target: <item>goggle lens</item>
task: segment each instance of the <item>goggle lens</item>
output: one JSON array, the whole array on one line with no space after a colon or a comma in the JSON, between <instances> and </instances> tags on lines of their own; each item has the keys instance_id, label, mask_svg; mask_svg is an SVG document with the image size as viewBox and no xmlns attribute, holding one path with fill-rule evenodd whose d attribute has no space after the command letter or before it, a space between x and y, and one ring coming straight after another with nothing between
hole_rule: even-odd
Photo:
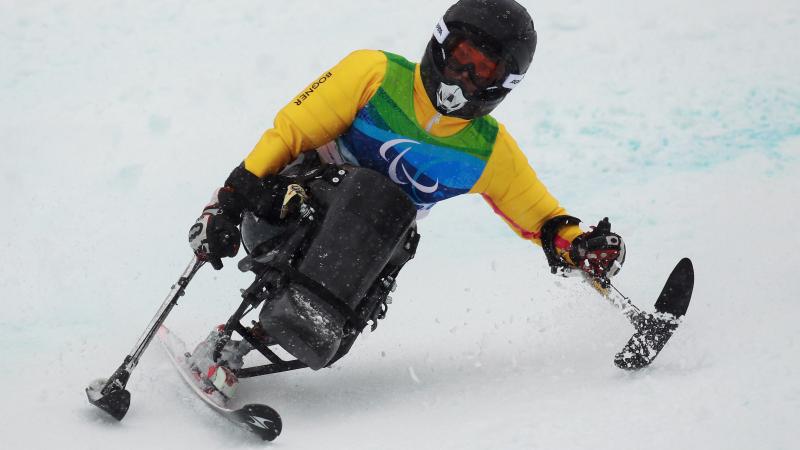
<instances>
[{"instance_id":1,"label":"goggle lens","mask_svg":"<svg viewBox=\"0 0 800 450\"><path fill-rule=\"evenodd\" d=\"M501 69L501 65L499 61L489 56L467 40L463 40L454 45L450 51L446 61L446 66L452 70L459 72L467 70L473 82L481 86L487 86L492 84L499 78L498 73Z\"/></svg>"}]
</instances>

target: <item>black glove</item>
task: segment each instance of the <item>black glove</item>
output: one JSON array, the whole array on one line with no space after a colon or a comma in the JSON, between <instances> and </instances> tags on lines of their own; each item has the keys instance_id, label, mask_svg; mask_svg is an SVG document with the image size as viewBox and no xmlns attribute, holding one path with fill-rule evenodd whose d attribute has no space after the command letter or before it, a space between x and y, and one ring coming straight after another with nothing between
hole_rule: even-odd
<instances>
[{"instance_id":1,"label":"black glove","mask_svg":"<svg viewBox=\"0 0 800 450\"><path fill-rule=\"evenodd\" d=\"M294 183L291 179L280 175L271 175L263 178L263 191L257 200L252 206L252 211L260 218L277 225L285 222L286 219L292 219L298 217L303 205L308 199L308 195L303 187L299 184Z\"/></svg>"},{"instance_id":2,"label":"black glove","mask_svg":"<svg viewBox=\"0 0 800 450\"><path fill-rule=\"evenodd\" d=\"M569 255L576 266L594 277L606 280L618 273L625 259L625 245L622 239L618 234L611 232L611 226L607 217L602 220L589 232L581 234L573 240Z\"/></svg>"},{"instance_id":3,"label":"black glove","mask_svg":"<svg viewBox=\"0 0 800 450\"><path fill-rule=\"evenodd\" d=\"M264 189L260 179L241 165L234 169L226 181L225 186L217 190L212 197L211 202L204 208L203 212L189 231L189 242L195 254L202 260L210 261L216 270L223 268L220 258L235 256L238 252L241 240L241 235L238 228L242 219L242 212L246 209L254 209L253 202L261 198Z\"/></svg>"},{"instance_id":4,"label":"black glove","mask_svg":"<svg viewBox=\"0 0 800 450\"><path fill-rule=\"evenodd\" d=\"M211 262L215 269L219 270L222 266L220 258L225 257L232 257L237 254L240 244L241 237L238 226L241 220L235 213L227 212L222 208L219 199L220 195L231 195L230 188L225 187L218 190L214 195L210 204L206 206L201 215L190 229L189 234L189 242L195 254L199 259Z\"/></svg>"}]
</instances>

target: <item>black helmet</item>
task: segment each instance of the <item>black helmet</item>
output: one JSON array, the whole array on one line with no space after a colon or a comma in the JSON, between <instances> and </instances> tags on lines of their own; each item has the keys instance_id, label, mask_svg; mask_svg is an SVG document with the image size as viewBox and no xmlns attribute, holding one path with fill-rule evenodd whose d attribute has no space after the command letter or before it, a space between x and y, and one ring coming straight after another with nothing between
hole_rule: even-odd
<instances>
[{"instance_id":1,"label":"black helmet","mask_svg":"<svg viewBox=\"0 0 800 450\"><path fill-rule=\"evenodd\" d=\"M428 97L439 112L449 116L471 119L489 114L522 79L529 67L536 47L537 36L532 19L525 8L513 0L460 0L448 9L436 26L421 63L421 76Z\"/></svg>"}]
</instances>

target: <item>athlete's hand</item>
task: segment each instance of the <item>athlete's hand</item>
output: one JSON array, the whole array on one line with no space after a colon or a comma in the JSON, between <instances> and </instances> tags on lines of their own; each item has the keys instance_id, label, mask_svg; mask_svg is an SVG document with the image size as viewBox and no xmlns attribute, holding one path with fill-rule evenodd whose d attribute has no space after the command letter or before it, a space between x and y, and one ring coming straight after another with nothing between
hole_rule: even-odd
<instances>
[{"instance_id":1,"label":"athlete's hand","mask_svg":"<svg viewBox=\"0 0 800 450\"><path fill-rule=\"evenodd\" d=\"M201 215L190 229L189 234L189 243L195 254L199 259L211 262L214 268L218 270L222 268L221 258L234 256L238 253L241 237L236 221L237 217L231 217L220 205L219 197L228 193L229 188L220 188L214 195L210 204L206 206Z\"/></svg>"},{"instance_id":2,"label":"athlete's hand","mask_svg":"<svg viewBox=\"0 0 800 450\"><path fill-rule=\"evenodd\" d=\"M611 232L609 219L604 217L592 230L577 237L573 240L570 252L570 257L577 267L594 277L607 280L618 273L625 259L625 245L622 238L618 234Z\"/></svg>"}]
</instances>

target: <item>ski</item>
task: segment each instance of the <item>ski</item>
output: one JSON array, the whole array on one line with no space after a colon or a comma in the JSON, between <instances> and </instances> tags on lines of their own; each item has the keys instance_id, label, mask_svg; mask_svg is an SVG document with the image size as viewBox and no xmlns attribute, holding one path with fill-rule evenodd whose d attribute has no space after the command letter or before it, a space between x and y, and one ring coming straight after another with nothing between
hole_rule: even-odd
<instances>
[{"instance_id":1,"label":"ski","mask_svg":"<svg viewBox=\"0 0 800 450\"><path fill-rule=\"evenodd\" d=\"M162 345L174 366L183 380L197 396L218 413L237 425L254 433L264 440L273 441L282 431L282 421L280 415L272 408L263 404L248 404L236 409L229 407L227 398L213 388L208 388L201 379L199 373L193 370L187 362L190 353L186 351L186 347L183 341L163 325L159 329L157 334Z\"/></svg>"},{"instance_id":2,"label":"ski","mask_svg":"<svg viewBox=\"0 0 800 450\"><path fill-rule=\"evenodd\" d=\"M655 304L656 313L649 313L638 310L628 315L636 331L620 352L616 354L614 362L617 367L627 370L635 370L643 368L651 364L675 332L687 310L691 299L694 282L694 272L692 262L687 258L683 258L675 267L666 282Z\"/></svg>"}]
</instances>

